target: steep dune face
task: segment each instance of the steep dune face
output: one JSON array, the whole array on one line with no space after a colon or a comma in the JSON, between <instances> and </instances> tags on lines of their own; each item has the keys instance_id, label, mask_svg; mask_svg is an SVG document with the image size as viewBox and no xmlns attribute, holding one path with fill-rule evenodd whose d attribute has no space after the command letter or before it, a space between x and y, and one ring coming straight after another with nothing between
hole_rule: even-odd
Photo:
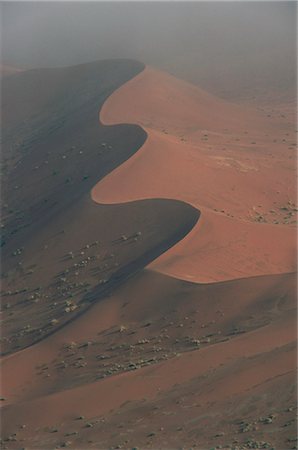
<instances>
[{"instance_id":1,"label":"steep dune face","mask_svg":"<svg viewBox=\"0 0 298 450\"><path fill-rule=\"evenodd\" d=\"M222 132L226 130L231 130L239 132L247 130L253 125L257 134L264 132L264 124L267 129L271 127L262 115L256 116L254 110L247 109L214 96L193 85L151 67L147 66L142 72L117 90L113 94L103 106L100 113L101 120L105 123L135 123L149 128L162 130L165 126L173 135L178 135L180 131L184 134L194 134L198 131L206 129L217 132Z\"/></svg>"},{"instance_id":2,"label":"steep dune face","mask_svg":"<svg viewBox=\"0 0 298 450\"><path fill-rule=\"evenodd\" d=\"M3 254L3 322L1 344L6 355L2 360L2 436L6 449L31 448L42 450L57 448L172 448L189 447L290 448L295 440L296 360L296 273L280 273L295 269L294 191L292 129L288 119L229 104L187 84L133 61L105 61L73 68L29 72L7 78L4 146L5 204ZM41 90L40 96L35 96L36 81Z\"/></svg>"},{"instance_id":3,"label":"steep dune face","mask_svg":"<svg viewBox=\"0 0 298 450\"><path fill-rule=\"evenodd\" d=\"M296 267L296 235L295 230L284 230L271 225L265 226L236 221L230 218L222 217L202 210L202 215L199 223L189 235L151 264L150 267L160 272L191 281L212 282L223 280L242 278L249 276L270 273L275 274L294 271ZM271 247L274 241L274 248Z\"/></svg>"},{"instance_id":4,"label":"steep dune face","mask_svg":"<svg viewBox=\"0 0 298 450\"><path fill-rule=\"evenodd\" d=\"M295 270L296 231L288 225L294 224L295 204L294 150L280 143L281 132L294 133L290 123L281 123L275 118L271 119L259 111L227 103L204 92L195 87L147 67L143 72L116 91L105 103L101 111L100 118L103 123L137 123L146 130L148 137L139 152L102 180L92 191L93 199L103 203L115 203L155 197L174 198L185 201L202 211L202 220L186 239L153 263L152 267L164 273L181 278L204 282ZM271 241L275 241L275 249L271 252Z\"/></svg>"},{"instance_id":5,"label":"steep dune face","mask_svg":"<svg viewBox=\"0 0 298 450\"><path fill-rule=\"evenodd\" d=\"M2 286L3 304L2 351L6 353L19 350L54 332L66 322L73 319L110 289L147 264L186 235L198 220L199 212L187 204L175 201L151 200L123 205L97 205L90 197L90 189L104 176L136 152L146 139L146 133L137 125L101 126L98 122L98 112L102 103L113 90L143 69L143 65L136 61L101 61L72 68L29 71L7 78L3 86L3 140L2 195L3 199L2 232L3 279ZM37 85L40 92L36 96Z\"/></svg>"}]
</instances>

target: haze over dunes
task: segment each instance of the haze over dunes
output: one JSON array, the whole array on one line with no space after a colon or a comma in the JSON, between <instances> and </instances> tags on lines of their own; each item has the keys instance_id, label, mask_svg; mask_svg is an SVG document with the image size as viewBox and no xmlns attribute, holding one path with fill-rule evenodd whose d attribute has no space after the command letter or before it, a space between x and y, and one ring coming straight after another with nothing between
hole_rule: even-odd
<instances>
[{"instance_id":1,"label":"haze over dunes","mask_svg":"<svg viewBox=\"0 0 298 450\"><path fill-rule=\"evenodd\" d=\"M2 60L7 64L30 67L53 67L66 66L109 58L131 58L139 60L191 82L202 88L229 99L245 99L250 101L270 101L274 98L280 101L294 99L296 91L296 3L291 1L266 2L170 2L137 2L25 2L2 2Z\"/></svg>"},{"instance_id":2,"label":"haze over dunes","mask_svg":"<svg viewBox=\"0 0 298 450\"><path fill-rule=\"evenodd\" d=\"M22 71L22 69L15 67L10 65L0 64L0 73L1 77L3 77L17 73Z\"/></svg>"},{"instance_id":3,"label":"haze over dunes","mask_svg":"<svg viewBox=\"0 0 298 450\"><path fill-rule=\"evenodd\" d=\"M297 447L297 183L297 144L295 89L295 6L289 2L248 3L244 2L134 3L15 3L3 3L1 83L1 354L1 448L9 450L96 449L225 449L241 450L256 449L289 450Z\"/></svg>"},{"instance_id":4,"label":"haze over dunes","mask_svg":"<svg viewBox=\"0 0 298 450\"><path fill-rule=\"evenodd\" d=\"M292 126L287 118L268 118L264 112L226 102L184 82L136 62L120 60L95 63L71 68L28 71L5 79L4 109L3 174L4 179L3 254L3 331L3 435L5 447L53 448L132 447L176 447L178 442L203 449L219 443L232 445L238 439L246 449L247 437L239 433L247 428L253 433L249 442L266 442L279 448L287 447L296 423L292 419L295 398L296 280L295 267L294 191L293 170ZM33 94L37 83L41 86L38 98ZM287 134L286 145L280 138Z\"/></svg>"}]
</instances>

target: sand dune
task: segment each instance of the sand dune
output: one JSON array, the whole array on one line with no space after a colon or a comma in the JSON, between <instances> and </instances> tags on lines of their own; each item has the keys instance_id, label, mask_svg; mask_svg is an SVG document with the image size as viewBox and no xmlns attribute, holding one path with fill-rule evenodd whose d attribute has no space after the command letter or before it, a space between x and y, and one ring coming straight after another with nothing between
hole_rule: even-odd
<instances>
[{"instance_id":1,"label":"sand dune","mask_svg":"<svg viewBox=\"0 0 298 450\"><path fill-rule=\"evenodd\" d=\"M266 130L271 128L265 117L260 114L256 116L255 110L230 103L211 94L191 84L151 67L147 66L142 72L115 91L103 106L100 112L101 120L106 124L115 122L134 123L150 128L161 130L165 127L170 133L176 135L181 131L184 135L193 134L205 129L217 132L232 130L238 133L248 130L253 126L256 134L262 135Z\"/></svg>"},{"instance_id":2,"label":"sand dune","mask_svg":"<svg viewBox=\"0 0 298 450\"><path fill-rule=\"evenodd\" d=\"M3 361L3 373L15 374L15 378L11 376L4 376L4 385L9 404L15 397L19 399L28 395L38 395L38 385L44 382L42 377L36 377L36 367L42 363L49 363L67 343L97 340L100 334L119 327L122 321L128 328L138 327L138 337L153 336L160 331L160 321L163 316L167 317L166 322L172 322L170 316L175 317L170 327L172 338L185 335L185 330L174 330L179 320L186 321L181 317L195 314L196 329L202 329L199 333L205 333L204 327L215 336L220 326L220 341L222 333L231 336L231 332L236 328L251 331L263 326L265 331L272 320L281 324L283 315L287 315L287 321L295 318L292 313L295 304L296 274L279 275L237 280L221 283L201 284L191 283L175 279L150 271L142 271L139 275L107 296L79 318L79 327L77 321L71 321L47 339L29 348L5 357ZM291 326L284 327L285 335L293 337L295 330L295 320ZM15 385L20 383L19 375L22 369L22 388L18 393ZM48 379L48 386L59 384L59 379ZM152 321L149 328L142 331L142 323ZM273 349L279 337L269 338ZM65 379L65 388L71 385L71 379ZM114 337L121 340L121 334L116 332ZM141 302L138 294L144 290ZM188 331L194 327L189 324ZM253 321L257 314L257 323ZM133 335L132 342L136 339ZM41 354L44 358L41 362Z\"/></svg>"},{"instance_id":3,"label":"sand dune","mask_svg":"<svg viewBox=\"0 0 298 450\"><path fill-rule=\"evenodd\" d=\"M229 418L221 421L226 430L228 422L236 426L240 416L233 411L232 399L247 397L247 389L253 392L262 386L263 393L274 383L279 380L275 388L282 393L283 379L290 376L291 384L295 377L295 346L296 324L294 315L296 279L295 275L273 276L204 285L193 284L169 278L146 270L91 310L44 341L17 354L4 358L3 375L22 372L22 383L12 377L4 376L7 401L3 416L6 433L13 433L16 429L15 423L26 424L26 429L20 433L27 439L31 435L32 445L40 439L50 447L63 439L63 433L74 429L78 431L77 441L83 446L88 434L84 428L86 422L99 423L91 433L95 443L102 439L103 433L111 443L112 428L108 424L115 419L127 401L126 421L133 416L145 397L145 406L154 412L155 404L173 413L172 421L176 422L175 409L170 399L176 396L187 400L189 408L179 412L179 421L186 426L182 434L184 442L192 442L188 429L187 421L192 408L208 416L224 408ZM149 358L156 345L157 335L162 349L160 357L147 366L137 365L137 369L132 371L119 370L107 378L94 381L94 372L100 373L100 367L105 365L105 359L101 362L96 358L96 354L109 355L111 346L123 345L122 356L117 356L116 361L121 366L127 359L139 361L141 353L144 361ZM150 432L150 419L143 429L137 429L133 442L145 443L144 436ZM280 401L270 407L270 411L281 413L285 399L275 396ZM174 426L170 423L163 434L164 443L168 445L173 442L169 432ZM196 443L211 445L212 435L211 430ZM65 350L65 345L75 341L75 358ZM78 370L73 363L82 355L87 365ZM251 412L252 418L265 413L266 404ZM59 362L63 357L70 365L63 369ZM87 348L79 344L87 340L93 343ZM194 338L202 341L199 347L191 343ZM236 322L241 328L241 333L233 332ZM50 436L51 426L58 429L57 434ZM119 327L122 322L127 328L119 334ZM81 423L75 419L82 415L87 418ZM230 431L225 439L229 442L234 431ZM140 289L144 291L145 296L140 302ZM38 428L38 432L33 438L31 430ZM126 346L136 348L127 354ZM135 344L139 341L146 342L142 347ZM186 328L177 327L179 320ZM150 317L151 326L144 327ZM112 360L104 370L114 365ZM119 442L118 436L113 442ZM231 406L226 403L227 398Z\"/></svg>"},{"instance_id":4,"label":"sand dune","mask_svg":"<svg viewBox=\"0 0 298 450\"><path fill-rule=\"evenodd\" d=\"M293 163L280 144L271 150L273 137L281 131L276 129L276 123L255 110L227 103L208 94L193 86L147 67L143 72L113 93L103 106L100 115L101 121L106 124L125 123L135 123L144 127L148 136L142 148L131 158L98 183L92 191L93 199L101 203L116 203L148 198L176 198L187 202L202 211L202 218L190 235L150 266L164 273L185 279L203 282L223 280L269 273L278 273L296 270L296 230L283 225L293 223L295 202L295 181L293 176ZM272 240L276 244L272 252Z\"/></svg>"},{"instance_id":5,"label":"sand dune","mask_svg":"<svg viewBox=\"0 0 298 450\"><path fill-rule=\"evenodd\" d=\"M212 448L292 448L295 437L296 378L296 257L294 160L292 119L270 112L231 104L188 84L134 61L115 60L88 64L71 68L31 71L6 78L4 98L4 149L3 285L2 366L2 427L3 449L97 448ZM35 95L36 86L40 87L40 96Z\"/></svg>"},{"instance_id":6,"label":"sand dune","mask_svg":"<svg viewBox=\"0 0 298 450\"><path fill-rule=\"evenodd\" d=\"M104 61L71 68L28 71L5 80L3 102L3 189L2 246L3 264L2 268L3 326L2 353L17 351L48 335L78 314L105 292L108 287L116 284L151 261L186 235L198 219L198 212L190 206L177 201L153 200L116 206L99 206L90 199L90 191L97 181L132 155L144 143L145 133L139 126L128 126L105 127L98 124L98 110L108 95L117 87L144 68L141 63L129 61ZM39 96L35 96L36 86L40 86ZM51 326L51 320L58 321L55 327Z\"/></svg>"}]
</instances>

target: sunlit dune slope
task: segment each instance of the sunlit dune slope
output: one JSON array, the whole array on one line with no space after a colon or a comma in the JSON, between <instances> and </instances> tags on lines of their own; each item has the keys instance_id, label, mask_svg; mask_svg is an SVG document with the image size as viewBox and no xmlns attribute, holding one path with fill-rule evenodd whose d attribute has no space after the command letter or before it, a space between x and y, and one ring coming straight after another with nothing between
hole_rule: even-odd
<instances>
[{"instance_id":1,"label":"sunlit dune slope","mask_svg":"<svg viewBox=\"0 0 298 450\"><path fill-rule=\"evenodd\" d=\"M122 86L110 96L107 102L103 105L100 115L102 122L108 124L122 122L135 123L150 128L163 130L164 128L174 134L193 134L205 129L218 132L231 130L239 132L247 130L253 125L256 133L264 131L264 124L269 124L261 115L256 117L253 109L244 109L238 105L230 103L211 94L191 84L149 66L146 66L145 70Z\"/></svg>"},{"instance_id":2,"label":"sunlit dune slope","mask_svg":"<svg viewBox=\"0 0 298 450\"><path fill-rule=\"evenodd\" d=\"M188 204L170 200L149 200L122 205L99 205L90 198L91 188L102 178L138 150L145 140L147 134L139 127L134 125L104 126L98 123L98 113L104 100L118 87L143 69L142 63L126 60L112 60L59 69L39 69L18 74L3 81L2 188L3 207L1 220L2 240L2 330L1 349L4 354L16 351L44 338L74 318L121 282L146 265L185 236L198 220L199 212Z\"/></svg>"},{"instance_id":3,"label":"sunlit dune slope","mask_svg":"<svg viewBox=\"0 0 298 450\"><path fill-rule=\"evenodd\" d=\"M295 253L296 235L293 226L296 212L295 197L295 152L288 140L294 139L292 124L254 109L231 104L182 81L148 67L144 71L114 92L103 105L99 118L104 124L133 123L141 125L147 133L147 140L136 154L98 183L92 191L92 198L101 203L117 203L146 198L176 198L189 203L203 212L201 219L190 235L150 266L162 272L181 278L204 282L295 270ZM282 142L281 138L285 133L288 137ZM276 244L272 250L272 241Z\"/></svg>"},{"instance_id":4,"label":"sunlit dune slope","mask_svg":"<svg viewBox=\"0 0 298 450\"><path fill-rule=\"evenodd\" d=\"M295 359L297 329L295 312L297 286L296 273L280 273L295 269L295 229L293 129L289 118L267 117L269 113L230 104L181 81L134 61L114 60L61 69L31 71L6 78L4 101L4 167L3 268L2 351L2 437L6 449L102 448L197 448L262 446L286 449L292 445L295 428L294 408L296 396Z\"/></svg>"}]
</instances>

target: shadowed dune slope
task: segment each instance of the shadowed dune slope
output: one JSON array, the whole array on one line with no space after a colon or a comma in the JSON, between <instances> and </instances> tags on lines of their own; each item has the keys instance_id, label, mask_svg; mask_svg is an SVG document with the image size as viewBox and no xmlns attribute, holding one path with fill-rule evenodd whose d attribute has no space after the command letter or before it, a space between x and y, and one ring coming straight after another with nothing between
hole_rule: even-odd
<instances>
[{"instance_id":1,"label":"shadowed dune slope","mask_svg":"<svg viewBox=\"0 0 298 450\"><path fill-rule=\"evenodd\" d=\"M218 446L229 448L292 448L295 436L296 377L296 273L291 273L295 268L295 215L293 171L292 125L287 118L269 117L263 112L229 104L187 84L133 61L112 60L68 68L24 72L5 78L3 151L2 278L2 389L2 444L5 449L102 448L212 448Z\"/></svg>"},{"instance_id":2,"label":"shadowed dune slope","mask_svg":"<svg viewBox=\"0 0 298 450\"><path fill-rule=\"evenodd\" d=\"M17 434L35 448L42 441L47 449L63 442L63 434L78 431L71 439L74 447L85 448L91 436L94 445L109 446L122 445L127 438L130 445L148 446L150 442L162 448L177 447L177 441L206 448L212 444L215 434L220 431L214 421L214 416L226 434L221 442L231 443L241 427L239 420L243 419L249 423L272 414L277 418L271 427L258 426L255 439L262 440L270 427L270 444L286 448L286 438L294 429L294 424L276 434L272 431L294 415L285 410L295 402L295 347L296 331L295 310L296 278L294 274L260 277L206 285L193 284L149 271L143 271L76 320L43 341L4 360L3 373L9 374L3 387L9 404L3 411L3 426L7 434L13 433L19 424L26 424L26 428ZM122 422L123 435L115 436L113 428ZM141 424L134 422L141 410L147 419ZM21 369L23 374L22 383L15 376ZM153 440L147 438L151 431L155 432ZM92 429L88 430L85 423L93 423ZM132 437L128 432L134 421ZM80 416L86 417L81 422L75 419ZM58 433L51 434L50 430L56 428ZM79 369L77 361L84 361Z\"/></svg>"},{"instance_id":3,"label":"shadowed dune slope","mask_svg":"<svg viewBox=\"0 0 298 450\"><path fill-rule=\"evenodd\" d=\"M282 120L246 106L234 105L210 95L193 86L147 67L143 72L116 91L104 104L100 114L101 122L107 124L124 123L136 123L143 127L148 136L140 151L97 184L92 192L93 198L102 203L116 203L155 197L174 198L188 202L202 212L202 217L191 234L152 264L151 268L180 278L204 282L223 280L269 273L277 273L296 270L296 232L294 228L296 211L295 150L286 141L294 138L294 124L286 120ZM292 136L287 138L282 142L282 135Z\"/></svg>"},{"instance_id":4,"label":"shadowed dune slope","mask_svg":"<svg viewBox=\"0 0 298 450\"><path fill-rule=\"evenodd\" d=\"M111 91L144 68L140 62L118 60L101 62L64 69L47 69L24 72L3 80L3 173L2 242L2 286L3 306L2 349L4 353L18 350L43 338L79 314L105 292L147 264L186 235L198 220L199 212L187 204L173 200L151 200L123 205L101 206L91 201L90 191L97 181L136 152L146 139L146 133L136 125L103 126L98 123L98 110Z\"/></svg>"}]
</instances>

